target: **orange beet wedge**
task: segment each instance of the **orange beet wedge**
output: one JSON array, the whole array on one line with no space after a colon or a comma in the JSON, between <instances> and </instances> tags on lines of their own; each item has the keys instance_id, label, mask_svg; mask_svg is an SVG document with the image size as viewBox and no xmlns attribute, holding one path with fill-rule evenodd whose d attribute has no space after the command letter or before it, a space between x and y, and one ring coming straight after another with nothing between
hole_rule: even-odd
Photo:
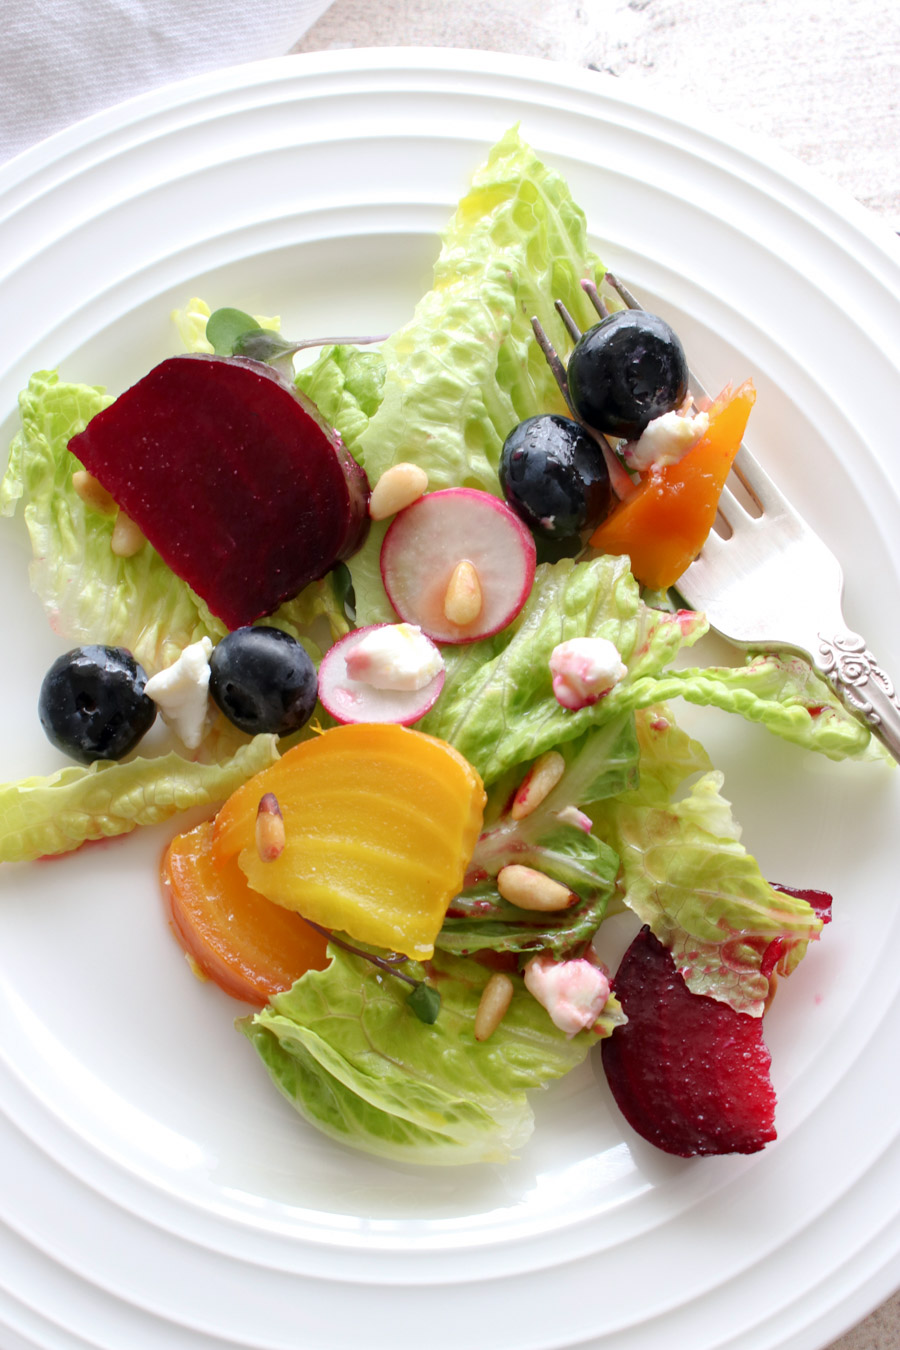
<instances>
[{"instance_id":1,"label":"orange beet wedge","mask_svg":"<svg viewBox=\"0 0 900 1350\"><path fill-rule=\"evenodd\" d=\"M337 727L291 749L275 764L240 787L222 808L215 822L214 850L222 861L237 857L250 886L274 902L362 942L403 953L415 959L428 959L451 898L461 889L466 868L481 829L485 793L478 773L447 743L396 724L363 724ZM255 824L260 798L270 791L277 798L285 825L285 849L275 861L262 862L255 844Z\"/></svg>"},{"instance_id":2,"label":"orange beet wedge","mask_svg":"<svg viewBox=\"0 0 900 1350\"><path fill-rule=\"evenodd\" d=\"M633 574L646 587L663 590L673 585L701 550L714 521L719 497L742 439L755 398L752 382L747 381L733 393L729 390L720 395L711 408L709 430L677 463L651 469L632 496L620 504L591 536L590 545L604 554L629 555Z\"/></svg>"},{"instance_id":3,"label":"orange beet wedge","mask_svg":"<svg viewBox=\"0 0 900 1350\"><path fill-rule=\"evenodd\" d=\"M174 839L165 853L162 871L163 882L170 909L172 925L182 946L204 974L235 998L262 1005L276 992L284 990L309 969L324 969L327 963L326 939L295 914L273 904L249 886L235 859L218 859L212 851L213 821L207 821Z\"/></svg>"}]
</instances>

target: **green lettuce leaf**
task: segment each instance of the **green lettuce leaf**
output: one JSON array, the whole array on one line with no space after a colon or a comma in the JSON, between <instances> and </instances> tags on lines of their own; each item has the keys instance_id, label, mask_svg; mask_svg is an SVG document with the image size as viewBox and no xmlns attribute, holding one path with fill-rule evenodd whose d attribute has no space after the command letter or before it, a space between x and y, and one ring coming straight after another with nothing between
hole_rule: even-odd
<instances>
[{"instance_id":1,"label":"green lettuce leaf","mask_svg":"<svg viewBox=\"0 0 900 1350\"><path fill-rule=\"evenodd\" d=\"M285 602L271 615L259 621L262 625L282 628L302 643L317 663L322 657L321 647L309 637L310 630L317 628L321 620L327 624L327 633L320 634L323 641L328 646L328 636L334 642L349 631L350 625L347 619L343 600L334 572L329 572L325 577L308 585L294 598Z\"/></svg>"},{"instance_id":2,"label":"green lettuce leaf","mask_svg":"<svg viewBox=\"0 0 900 1350\"><path fill-rule=\"evenodd\" d=\"M504 1161L529 1138L534 1123L526 1093L569 1071L584 1059L597 1035L587 1032L567 1040L516 977L514 999L500 1026L486 1042L474 1041L474 1018L489 971L476 963L437 952L427 971L413 962L403 968L417 979L429 974L441 989L441 1012L434 1025L423 1024L406 1005L408 986L376 970L370 963L334 947L327 970L305 974L288 992L275 996L265 1010L241 1024L282 1092L305 1117L331 1137L365 1151L400 1161L440 1164ZM607 1034L624 1018L611 997L596 1034Z\"/></svg>"},{"instance_id":3,"label":"green lettuce leaf","mask_svg":"<svg viewBox=\"0 0 900 1350\"><path fill-rule=\"evenodd\" d=\"M420 302L411 321L383 345L385 368L383 400L356 445L373 484L384 470L400 460L418 463L427 471L431 490L457 485L474 486L499 496L498 467L503 440L518 422L539 412L566 411L561 395L531 330L531 316L537 316L561 353L572 345L553 303L561 299L582 328L598 319L580 285L581 279L601 280L603 268L588 247L585 220L561 176L544 166L513 128L494 147L446 230L434 273L434 287ZM364 548L350 561L361 624L393 619L376 567L384 526L373 530Z\"/></svg>"},{"instance_id":4,"label":"green lettuce leaf","mask_svg":"<svg viewBox=\"0 0 900 1350\"><path fill-rule=\"evenodd\" d=\"M462 956L482 951L531 954L547 949L558 959L577 954L590 942L602 922L615 884L618 861L616 854L593 835L584 834L580 840L570 831L560 838L548 859L547 874L563 882L566 871L582 883L587 875L592 879L588 898L566 910L546 913L524 911L511 905L500 896L495 884L487 882L468 888L454 899L435 942L436 948Z\"/></svg>"},{"instance_id":5,"label":"green lettuce leaf","mask_svg":"<svg viewBox=\"0 0 900 1350\"><path fill-rule=\"evenodd\" d=\"M743 667L717 667L685 669L669 672L657 690L658 699L667 700L677 695L694 704L716 707L742 716L749 721L761 724L785 740L837 760L850 757L882 758L881 748L864 724L845 709L826 682L814 672L808 661L798 656L774 653L751 655Z\"/></svg>"},{"instance_id":6,"label":"green lettuce leaf","mask_svg":"<svg viewBox=\"0 0 900 1350\"><path fill-rule=\"evenodd\" d=\"M494 637L466 647L445 650L446 678L440 700L420 724L420 729L451 742L477 768L486 783L492 783L514 765L533 760L548 749L559 748L583 734L589 727L613 721L649 699L655 682L682 646L691 644L707 630L703 615L655 610L643 604L626 558L598 557L578 564L569 559L539 566L528 602L510 626ZM556 644L575 637L602 637L613 641L629 671L626 679L595 704L575 712L562 708L554 696L548 660Z\"/></svg>"},{"instance_id":7,"label":"green lettuce leaf","mask_svg":"<svg viewBox=\"0 0 900 1350\"><path fill-rule=\"evenodd\" d=\"M192 807L216 804L229 796L242 782L279 759L276 737L261 734L240 747L220 763L191 762L174 752L150 759L139 758L119 764L101 760L87 767L69 766L51 775L0 785L0 862L24 861L73 850L86 841L117 836L144 825L156 824Z\"/></svg>"},{"instance_id":8,"label":"green lettuce leaf","mask_svg":"<svg viewBox=\"0 0 900 1350\"><path fill-rule=\"evenodd\" d=\"M324 348L315 363L297 373L296 384L315 404L324 419L338 431L350 452L365 468L363 434L382 403L385 380L385 360L379 350L341 345Z\"/></svg>"},{"instance_id":9,"label":"green lettuce leaf","mask_svg":"<svg viewBox=\"0 0 900 1350\"><path fill-rule=\"evenodd\" d=\"M445 649L446 679L440 699L420 725L421 729L450 741L471 761L489 785L513 767L582 734L586 728L679 696L694 704L716 707L762 725L782 738L835 759L876 754L869 731L840 702L802 658L776 654L751 656L742 667L671 669L675 657L707 631L706 617L693 611L656 609L644 604L626 558L602 556L579 562L568 559L538 567L529 601L511 625L495 637L463 647ZM595 704L575 712L560 707L553 693L548 661L556 643L575 637L605 637L614 643L628 669L627 677Z\"/></svg>"},{"instance_id":10,"label":"green lettuce leaf","mask_svg":"<svg viewBox=\"0 0 900 1350\"><path fill-rule=\"evenodd\" d=\"M638 717L642 754L641 786L589 808L596 830L618 851L623 869L624 901L671 952L690 990L714 997L747 1014L762 1016L770 982L761 968L766 949L775 938L804 943L818 936L823 924L808 902L774 890L763 877L756 861L740 844L740 830L722 793L722 774L709 768L706 753L672 722L664 709Z\"/></svg>"}]
</instances>

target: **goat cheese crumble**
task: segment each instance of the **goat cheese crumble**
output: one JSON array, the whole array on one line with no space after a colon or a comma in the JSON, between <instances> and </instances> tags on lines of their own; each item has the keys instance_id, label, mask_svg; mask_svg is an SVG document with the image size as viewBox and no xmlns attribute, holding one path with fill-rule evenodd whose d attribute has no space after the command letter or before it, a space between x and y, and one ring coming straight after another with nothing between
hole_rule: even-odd
<instances>
[{"instance_id":1,"label":"goat cheese crumble","mask_svg":"<svg viewBox=\"0 0 900 1350\"><path fill-rule=\"evenodd\" d=\"M617 647L606 638L575 638L559 644L553 649L549 659L554 695L561 706L574 711L594 703L628 674Z\"/></svg>"},{"instance_id":2,"label":"goat cheese crumble","mask_svg":"<svg viewBox=\"0 0 900 1350\"><path fill-rule=\"evenodd\" d=\"M377 625L346 655L347 676L378 689L401 691L417 691L429 684L444 667L443 658L434 643L423 634L419 626L406 623Z\"/></svg>"},{"instance_id":3,"label":"goat cheese crumble","mask_svg":"<svg viewBox=\"0 0 900 1350\"><path fill-rule=\"evenodd\" d=\"M556 961L550 952L544 951L529 962L524 971L524 982L531 995L545 1008L554 1024L570 1038L579 1032L594 1025L609 997L610 991L609 979L603 971L585 958Z\"/></svg>"},{"instance_id":4,"label":"goat cheese crumble","mask_svg":"<svg viewBox=\"0 0 900 1350\"><path fill-rule=\"evenodd\" d=\"M208 710L209 660L213 647L211 640L206 636L184 649L174 663L147 680L145 692L157 705L165 722L181 740L187 749L197 749L201 743L205 730Z\"/></svg>"},{"instance_id":5,"label":"goat cheese crumble","mask_svg":"<svg viewBox=\"0 0 900 1350\"><path fill-rule=\"evenodd\" d=\"M699 412L692 416L685 416L676 411L670 411L652 420L638 439L625 445L622 450L623 457L629 468L642 472L652 467L660 467L678 462L708 430L709 418L707 413Z\"/></svg>"}]
</instances>

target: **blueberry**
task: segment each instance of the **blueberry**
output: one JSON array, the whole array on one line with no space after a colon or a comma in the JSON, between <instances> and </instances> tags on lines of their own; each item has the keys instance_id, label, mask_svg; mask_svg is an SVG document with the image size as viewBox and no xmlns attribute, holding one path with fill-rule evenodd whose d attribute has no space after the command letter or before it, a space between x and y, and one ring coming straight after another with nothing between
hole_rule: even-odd
<instances>
[{"instance_id":1,"label":"blueberry","mask_svg":"<svg viewBox=\"0 0 900 1350\"><path fill-rule=\"evenodd\" d=\"M128 754L148 731L156 718L156 705L144 692L147 676L128 650L109 646L89 645L75 649L56 659L42 682L38 707L40 720L47 736L56 747L72 758L84 763L102 759L117 760Z\"/></svg>"},{"instance_id":2,"label":"blueberry","mask_svg":"<svg viewBox=\"0 0 900 1350\"><path fill-rule=\"evenodd\" d=\"M227 718L240 729L251 734L268 733L284 736L303 727L312 716L317 700L317 674L314 664L302 645L287 633L273 627L241 627L230 633L215 646L210 661L210 695Z\"/></svg>"},{"instance_id":3,"label":"blueberry","mask_svg":"<svg viewBox=\"0 0 900 1350\"><path fill-rule=\"evenodd\" d=\"M688 392L688 366L681 342L668 324L659 317L640 310L624 310L613 313L583 333L570 356L566 370L569 393L574 411L587 425L601 432L630 440L637 439L651 420L678 407Z\"/></svg>"},{"instance_id":4,"label":"blueberry","mask_svg":"<svg viewBox=\"0 0 900 1350\"><path fill-rule=\"evenodd\" d=\"M546 414L530 418L515 427L504 442L499 471L501 486L509 505L534 532L548 539L570 539L586 527L598 524L609 512L612 502L609 474L601 449L588 433L575 421L555 414Z\"/></svg>"}]
</instances>

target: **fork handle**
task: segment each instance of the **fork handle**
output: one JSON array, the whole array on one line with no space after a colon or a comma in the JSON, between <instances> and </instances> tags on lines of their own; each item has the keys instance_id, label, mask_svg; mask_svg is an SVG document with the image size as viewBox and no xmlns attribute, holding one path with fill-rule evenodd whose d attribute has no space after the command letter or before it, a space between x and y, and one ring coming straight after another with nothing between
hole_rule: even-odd
<instances>
[{"instance_id":1,"label":"fork handle","mask_svg":"<svg viewBox=\"0 0 900 1350\"><path fill-rule=\"evenodd\" d=\"M900 763L900 705L890 678L876 662L861 636L849 630L843 630L830 637L820 633L817 657L817 665L835 691L850 710L862 718L895 759Z\"/></svg>"}]
</instances>

